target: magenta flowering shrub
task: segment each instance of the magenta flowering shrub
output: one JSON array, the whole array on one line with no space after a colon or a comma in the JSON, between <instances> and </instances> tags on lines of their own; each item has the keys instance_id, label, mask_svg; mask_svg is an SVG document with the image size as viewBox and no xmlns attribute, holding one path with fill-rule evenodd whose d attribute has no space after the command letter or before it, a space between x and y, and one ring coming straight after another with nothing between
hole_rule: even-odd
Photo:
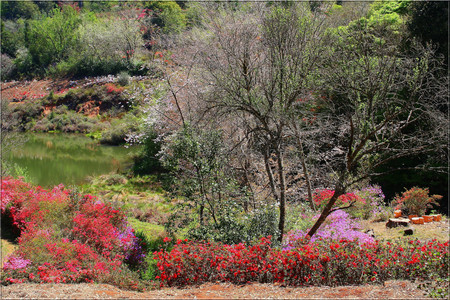
<instances>
[{"instance_id":1,"label":"magenta flowering shrub","mask_svg":"<svg viewBox=\"0 0 450 300\"><path fill-rule=\"evenodd\" d=\"M3 284L28 281L39 282L107 282L124 287L133 288L137 287L137 280L124 263L139 264L143 262L144 254L132 229L127 222L124 214L119 210L98 201L90 195L81 196L73 193L61 185L49 191L38 187L34 187L20 180L6 178L2 180L1 200L1 214L10 218L15 226L20 232L17 249L8 259L3 268L2 279Z\"/></svg>"},{"instance_id":2,"label":"magenta flowering shrub","mask_svg":"<svg viewBox=\"0 0 450 300\"><path fill-rule=\"evenodd\" d=\"M185 286L217 281L244 284L250 282L273 283L282 283L286 285L300 286L307 285L326 285L330 286L362 284L370 282L381 283L389 279L415 279L429 280L436 275L442 278L447 278L449 274L449 243L411 241L404 244L381 243L375 242L362 245L355 241L342 240L331 242L323 240L305 244L289 250L281 250L271 247L270 237L261 239L259 243L252 245L239 244L233 245L206 242L202 243L178 241L171 251L162 249L154 254L162 286Z\"/></svg>"},{"instance_id":3,"label":"magenta flowering shrub","mask_svg":"<svg viewBox=\"0 0 450 300\"><path fill-rule=\"evenodd\" d=\"M12 255L8 257L6 262L3 267L5 269L11 269L13 270L26 268L31 262L30 260L22 258L22 257L16 255Z\"/></svg>"},{"instance_id":4,"label":"magenta flowering shrub","mask_svg":"<svg viewBox=\"0 0 450 300\"><path fill-rule=\"evenodd\" d=\"M342 210L337 210L329 215L324 223L312 237L311 242L318 240L337 241L343 239L350 241L356 241L361 244L374 242L374 239L370 236L359 231L360 227L358 222L350 217L349 214ZM308 232L305 230L293 230L286 234L284 238L283 249L288 250L298 247L300 245ZM315 215L313 219L318 219L319 215Z\"/></svg>"}]
</instances>

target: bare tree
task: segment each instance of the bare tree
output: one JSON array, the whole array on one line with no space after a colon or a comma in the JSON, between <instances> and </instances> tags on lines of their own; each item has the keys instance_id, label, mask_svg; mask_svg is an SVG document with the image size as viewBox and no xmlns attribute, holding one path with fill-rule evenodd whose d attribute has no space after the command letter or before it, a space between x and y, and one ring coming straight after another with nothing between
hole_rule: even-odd
<instances>
[{"instance_id":1,"label":"bare tree","mask_svg":"<svg viewBox=\"0 0 450 300\"><path fill-rule=\"evenodd\" d=\"M107 63L108 59L120 59L125 58L129 64L132 58L141 48L144 43L141 32L139 31L140 25L134 14L130 13L121 13L120 18L114 19L103 19L95 23L83 23L80 29L82 44L81 52L87 57L92 57L101 62Z\"/></svg>"},{"instance_id":2,"label":"bare tree","mask_svg":"<svg viewBox=\"0 0 450 300\"><path fill-rule=\"evenodd\" d=\"M329 214L339 208L333 208L337 199L356 183L377 174L377 169L395 159L421 153L440 152L447 153L446 144L448 137L448 117L439 108L447 104L447 78L434 78L435 70L441 65L433 56L433 51L416 44L406 53L401 51L400 42L384 32L382 36L360 23L339 32L335 37L327 64L322 71L324 86L322 91L324 108L319 125L322 129L318 138L318 144L321 150L321 163L330 169L334 194L325 207L316 223L308 233L309 237L314 234Z\"/></svg>"},{"instance_id":3,"label":"bare tree","mask_svg":"<svg viewBox=\"0 0 450 300\"><path fill-rule=\"evenodd\" d=\"M273 196L279 202L280 216L279 220L280 242L284 232L286 196L287 187L285 158L287 145L291 135L290 128L297 118L294 107L299 99L308 94L313 85L315 73L322 61L323 53L326 49L322 46L325 38L322 16L312 14L305 3L295 3L289 7L275 6L268 9L256 10L252 15L248 14L244 17L238 14L212 19L210 30L212 34L201 55L207 81L212 91L208 100L209 108L235 118L242 114L247 118L245 131L260 144L259 150L264 159L266 173ZM306 164L302 164L306 172Z\"/></svg>"},{"instance_id":4,"label":"bare tree","mask_svg":"<svg viewBox=\"0 0 450 300\"><path fill-rule=\"evenodd\" d=\"M255 172L256 160L261 159L258 170L264 170L267 190L279 204L279 238L281 242L284 231L285 209L289 186L289 169L293 164L293 152L298 154L296 163L301 166L312 206L312 190L316 174L326 175L327 179L322 181L322 186L334 186L335 193L308 234L312 236L330 213L337 209L334 205L338 197L356 185L376 175L379 167L397 158L443 148L448 134L448 117L440 109L445 101L446 78L439 80L432 75L439 66L430 49L414 47L408 52L402 51L401 42L382 28L371 29L358 22L344 29L327 30L325 19L319 11L313 15L304 3L296 3L289 6L257 7L243 15L239 12L211 15L207 27L200 39L193 41L197 65L193 69L196 78L201 77L204 85L190 86L191 90L197 90L195 95L187 92L185 83L177 83L177 75L167 79L181 120L194 116L197 121L213 116L235 145L228 148L233 154L242 153L229 160L241 174L245 185L256 178ZM197 101L183 101L180 96L185 92ZM188 108L194 103L206 109L196 107L195 111ZM309 170L308 165L314 164L315 169ZM249 149L253 151L251 155L245 154Z\"/></svg>"}]
</instances>

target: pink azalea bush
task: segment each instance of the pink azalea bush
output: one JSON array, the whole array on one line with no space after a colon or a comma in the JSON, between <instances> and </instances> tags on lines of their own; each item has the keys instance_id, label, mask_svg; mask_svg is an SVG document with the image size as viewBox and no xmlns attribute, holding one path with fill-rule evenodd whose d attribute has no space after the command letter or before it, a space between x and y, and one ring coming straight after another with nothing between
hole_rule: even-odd
<instances>
[{"instance_id":1,"label":"pink azalea bush","mask_svg":"<svg viewBox=\"0 0 450 300\"><path fill-rule=\"evenodd\" d=\"M20 180L6 177L2 180L1 193L1 211L2 215L12 220L13 227L19 231L18 248L7 260L3 268L1 280L3 284L28 281L37 282L106 282L129 288L136 288L138 284L137 276L129 271L128 267L124 262L139 264L143 262L144 255L132 230L126 221L126 217L121 211L98 201L90 195L81 196L59 185L51 190L46 190L39 187L34 187Z\"/></svg>"},{"instance_id":2,"label":"pink azalea bush","mask_svg":"<svg viewBox=\"0 0 450 300\"><path fill-rule=\"evenodd\" d=\"M22 258L22 257L14 255L10 255L6 263L4 265L4 269L11 269L13 270L26 268L31 262L30 260Z\"/></svg>"},{"instance_id":3,"label":"pink azalea bush","mask_svg":"<svg viewBox=\"0 0 450 300\"><path fill-rule=\"evenodd\" d=\"M343 239L350 241L356 241L359 243L373 243L374 239L370 236L360 231L361 227L358 222L350 217L349 214L342 210L337 210L330 214L327 218L325 222L314 235L311 239L311 243L318 240L337 241ZM289 250L297 247L301 243L307 234L307 230L294 230L286 234L284 239L283 248L285 250ZM318 219L319 214L313 217L314 221Z\"/></svg>"}]
</instances>

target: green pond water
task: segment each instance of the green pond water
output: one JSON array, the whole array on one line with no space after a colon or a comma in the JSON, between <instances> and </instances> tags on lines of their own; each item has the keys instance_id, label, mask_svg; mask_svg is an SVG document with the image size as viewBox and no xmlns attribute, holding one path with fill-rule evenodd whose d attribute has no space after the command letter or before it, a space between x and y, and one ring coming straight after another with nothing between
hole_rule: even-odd
<instances>
[{"instance_id":1,"label":"green pond water","mask_svg":"<svg viewBox=\"0 0 450 300\"><path fill-rule=\"evenodd\" d=\"M124 170L130 167L132 163L132 155L137 153L138 147L109 146L101 145L97 142L83 135L71 134L43 134L26 134L20 137L26 139L26 142L10 152L7 158L9 162L14 163L25 169L28 179L34 183L47 188L61 183L65 185L76 185L85 182L88 176L92 176L110 173Z\"/></svg>"}]
</instances>

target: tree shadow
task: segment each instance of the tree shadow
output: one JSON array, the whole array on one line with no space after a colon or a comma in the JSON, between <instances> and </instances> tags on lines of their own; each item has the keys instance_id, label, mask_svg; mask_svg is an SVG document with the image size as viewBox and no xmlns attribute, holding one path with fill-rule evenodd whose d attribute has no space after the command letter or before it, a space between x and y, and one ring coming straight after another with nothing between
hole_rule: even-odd
<instances>
[{"instance_id":1,"label":"tree shadow","mask_svg":"<svg viewBox=\"0 0 450 300\"><path fill-rule=\"evenodd\" d=\"M13 220L10 214L6 213L2 213L1 216L1 222L0 238L5 240L12 244L17 244L17 240L20 235L20 230L16 227L13 224Z\"/></svg>"}]
</instances>

